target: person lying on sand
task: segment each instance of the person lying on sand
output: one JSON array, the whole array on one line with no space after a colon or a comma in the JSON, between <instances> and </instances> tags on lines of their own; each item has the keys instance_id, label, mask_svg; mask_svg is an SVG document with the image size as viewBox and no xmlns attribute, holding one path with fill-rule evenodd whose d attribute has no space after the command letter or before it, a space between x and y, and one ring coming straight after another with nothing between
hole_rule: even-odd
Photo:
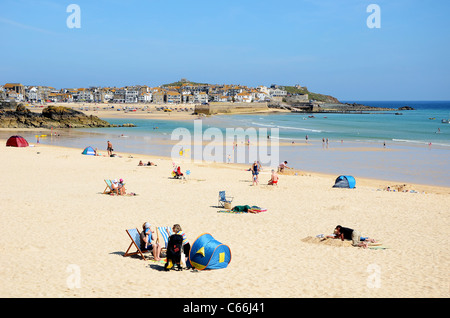
<instances>
[{"instance_id":1,"label":"person lying on sand","mask_svg":"<svg viewBox=\"0 0 450 318\"><path fill-rule=\"evenodd\" d=\"M143 164L142 160L140 160L138 166L157 166L156 164L150 161L149 160L147 164Z\"/></svg>"},{"instance_id":2,"label":"person lying on sand","mask_svg":"<svg viewBox=\"0 0 450 318\"><path fill-rule=\"evenodd\" d=\"M367 248L368 246L368 242L372 243L376 243L374 239L365 239L363 242L361 239L361 235L359 231L350 228L342 227L341 225L337 225L335 228L334 233L335 234L334 238L337 239L341 239L343 242L346 238L348 240L352 240L352 246Z\"/></svg>"}]
</instances>

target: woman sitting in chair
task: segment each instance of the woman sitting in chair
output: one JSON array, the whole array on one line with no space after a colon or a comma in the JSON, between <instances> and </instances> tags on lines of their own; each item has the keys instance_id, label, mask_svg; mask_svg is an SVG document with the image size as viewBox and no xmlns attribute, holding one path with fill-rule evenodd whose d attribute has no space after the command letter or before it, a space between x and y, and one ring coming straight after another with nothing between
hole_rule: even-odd
<instances>
[{"instance_id":1,"label":"woman sitting in chair","mask_svg":"<svg viewBox=\"0 0 450 318\"><path fill-rule=\"evenodd\" d=\"M161 249L158 244L154 242L152 234L155 232L151 229L151 225L147 222L146 221L143 225L143 230L140 234L140 248L142 252L152 252L155 260L158 261L160 260L160 253Z\"/></svg>"}]
</instances>

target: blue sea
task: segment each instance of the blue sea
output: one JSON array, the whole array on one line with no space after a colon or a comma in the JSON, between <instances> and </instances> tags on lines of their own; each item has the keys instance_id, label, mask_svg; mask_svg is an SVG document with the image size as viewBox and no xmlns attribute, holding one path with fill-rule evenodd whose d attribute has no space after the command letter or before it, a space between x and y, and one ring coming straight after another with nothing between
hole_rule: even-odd
<instances>
[{"instance_id":1,"label":"blue sea","mask_svg":"<svg viewBox=\"0 0 450 318\"><path fill-rule=\"evenodd\" d=\"M344 174L377 179L445 186L450 186L450 124L440 122L450 117L450 101L344 101L350 103L354 102L371 106L397 109L404 106L412 106L415 110L378 111L359 114L321 113L287 113L220 115L208 117L201 121L203 131L209 128L218 128L225 136L226 128L254 128L261 133L269 134L273 141L277 134L272 134L271 129L277 128L279 141L285 146L280 147L279 160L288 161L288 165L300 170L337 174ZM194 121L175 121L136 119L105 119L114 124L134 123L137 127L127 128L68 129L60 132L61 136L41 139L41 143L80 148L91 146L105 152L107 139L112 142L116 152L121 153L147 154L170 157L173 146L166 143L176 128L184 128L194 134ZM36 132L23 131L23 135L33 143ZM7 138L4 131L0 136ZM250 138L250 146L254 142ZM257 130L263 127L267 130Z\"/></svg>"}]
</instances>

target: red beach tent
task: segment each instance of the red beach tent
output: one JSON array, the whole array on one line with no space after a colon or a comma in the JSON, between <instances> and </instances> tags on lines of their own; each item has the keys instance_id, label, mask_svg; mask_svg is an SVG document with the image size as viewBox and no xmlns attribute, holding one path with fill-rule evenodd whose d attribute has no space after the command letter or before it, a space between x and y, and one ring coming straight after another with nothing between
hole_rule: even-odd
<instances>
[{"instance_id":1,"label":"red beach tent","mask_svg":"<svg viewBox=\"0 0 450 318\"><path fill-rule=\"evenodd\" d=\"M20 136L11 136L7 141L6 146L15 147L28 147L29 145L27 141L27 140Z\"/></svg>"}]
</instances>

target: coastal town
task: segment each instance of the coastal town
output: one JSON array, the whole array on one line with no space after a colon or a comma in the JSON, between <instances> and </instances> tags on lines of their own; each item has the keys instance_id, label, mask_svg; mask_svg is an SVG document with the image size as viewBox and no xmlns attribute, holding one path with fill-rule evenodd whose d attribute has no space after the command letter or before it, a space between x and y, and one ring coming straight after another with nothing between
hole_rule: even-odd
<instances>
[{"instance_id":1,"label":"coastal town","mask_svg":"<svg viewBox=\"0 0 450 318\"><path fill-rule=\"evenodd\" d=\"M211 102L230 102L247 103L270 102L282 102L287 96L295 95L304 102L309 102L308 94L290 94L284 88L277 85L252 87L240 85L220 85L192 83L182 78L179 82L153 87L142 85L119 87L62 88L58 89L53 87L36 85L24 85L20 83L7 83L0 86L0 99L7 102L46 103L114 103L131 104L135 103L174 104L205 104ZM301 89L300 85L294 87Z\"/></svg>"},{"instance_id":2,"label":"coastal town","mask_svg":"<svg viewBox=\"0 0 450 318\"><path fill-rule=\"evenodd\" d=\"M291 86L284 86L273 84L269 86L260 85L256 87L251 87L243 85L195 83L184 78L176 82L157 86L138 85L119 87L64 88L58 89L49 86L29 85L24 85L20 83L7 83L0 86L0 104L12 105L21 103L30 108L54 105L66 106L84 111L104 109L128 111L132 111L139 108L145 110L150 107L160 110L170 111L177 110L191 111L196 114L212 115L222 113L247 113L273 111L284 111L308 113L324 112L329 113L351 113L373 111L390 111L394 109L367 106L355 103L343 103L333 96L310 92L307 87L299 84Z\"/></svg>"}]
</instances>

